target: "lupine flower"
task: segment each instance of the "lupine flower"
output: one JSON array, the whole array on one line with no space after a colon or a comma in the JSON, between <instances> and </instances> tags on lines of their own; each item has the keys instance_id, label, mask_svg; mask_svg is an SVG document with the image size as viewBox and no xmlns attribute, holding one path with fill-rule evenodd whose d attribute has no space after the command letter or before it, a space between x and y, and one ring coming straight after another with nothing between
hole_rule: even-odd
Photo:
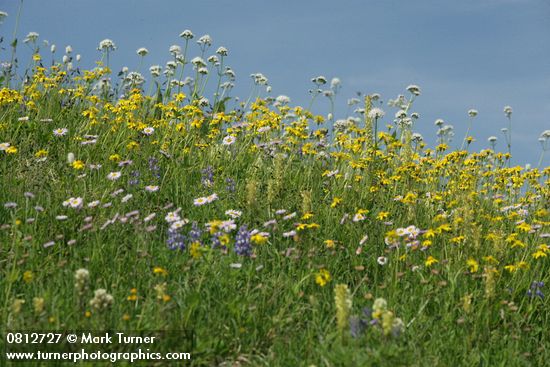
<instances>
[{"instance_id":1,"label":"lupine flower","mask_svg":"<svg viewBox=\"0 0 550 367\"><path fill-rule=\"evenodd\" d=\"M242 225L239 229L235 241L235 245L234 249L236 254L240 256L252 256L252 250L250 238L251 238L250 233L246 225Z\"/></svg>"},{"instance_id":2,"label":"lupine flower","mask_svg":"<svg viewBox=\"0 0 550 367\"><path fill-rule=\"evenodd\" d=\"M207 167L201 171L202 175L201 182L205 187L210 187L213 185L214 181L214 172L212 167L210 166Z\"/></svg>"}]
</instances>

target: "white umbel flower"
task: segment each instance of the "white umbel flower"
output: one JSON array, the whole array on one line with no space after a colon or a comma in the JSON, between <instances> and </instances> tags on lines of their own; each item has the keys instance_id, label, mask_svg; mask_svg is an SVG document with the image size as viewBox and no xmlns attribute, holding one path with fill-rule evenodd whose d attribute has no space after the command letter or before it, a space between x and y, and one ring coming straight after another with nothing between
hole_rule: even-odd
<instances>
[{"instance_id":1,"label":"white umbel flower","mask_svg":"<svg viewBox=\"0 0 550 367\"><path fill-rule=\"evenodd\" d=\"M116 46L114 42L110 39L104 39L99 43L98 50L103 51L112 51L116 50Z\"/></svg>"}]
</instances>

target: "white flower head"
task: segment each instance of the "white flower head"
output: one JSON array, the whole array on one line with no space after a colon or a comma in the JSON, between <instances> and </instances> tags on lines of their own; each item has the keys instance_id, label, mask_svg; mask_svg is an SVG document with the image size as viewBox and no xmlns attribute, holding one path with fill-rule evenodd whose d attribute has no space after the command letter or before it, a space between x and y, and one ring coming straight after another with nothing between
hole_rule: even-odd
<instances>
[{"instance_id":1,"label":"white flower head","mask_svg":"<svg viewBox=\"0 0 550 367\"><path fill-rule=\"evenodd\" d=\"M511 106L505 106L503 110L507 118L508 116L508 119L511 115L513 111Z\"/></svg>"},{"instance_id":2,"label":"white flower head","mask_svg":"<svg viewBox=\"0 0 550 367\"><path fill-rule=\"evenodd\" d=\"M197 56L191 60L191 62L194 66L198 68L201 67L205 67L207 65L205 61L200 57Z\"/></svg>"},{"instance_id":3,"label":"white flower head","mask_svg":"<svg viewBox=\"0 0 550 367\"><path fill-rule=\"evenodd\" d=\"M100 201L98 200L94 200L96 201L93 201L87 204L88 207L91 208L97 207L100 203Z\"/></svg>"},{"instance_id":4,"label":"white flower head","mask_svg":"<svg viewBox=\"0 0 550 367\"><path fill-rule=\"evenodd\" d=\"M204 47L205 46L209 46L212 44L212 40L210 36L211 35L206 34L206 35L201 36L197 41L198 44Z\"/></svg>"},{"instance_id":5,"label":"white flower head","mask_svg":"<svg viewBox=\"0 0 550 367\"><path fill-rule=\"evenodd\" d=\"M146 56L149 52L147 48L142 47L138 49L137 49L136 53L138 53L136 54L143 57Z\"/></svg>"},{"instance_id":6,"label":"white flower head","mask_svg":"<svg viewBox=\"0 0 550 367\"><path fill-rule=\"evenodd\" d=\"M143 134L144 134L148 136L152 135L154 132L155 131L153 127L147 127L142 130Z\"/></svg>"},{"instance_id":7,"label":"white flower head","mask_svg":"<svg viewBox=\"0 0 550 367\"><path fill-rule=\"evenodd\" d=\"M209 202L207 197L201 197L194 199L194 202L193 202L195 206L201 206L207 204Z\"/></svg>"},{"instance_id":8,"label":"white flower head","mask_svg":"<svg viewBox=\"0 0 550 367\"><path fill-rule=\"evenodd\" d=\"M382 109L378 108L374 108L369 111L368 116L370 119L374 119L376 120L382 118L385 114L385 113Z\"/></svg>"},{"instance_id":9,"label":"white flower head","mask_svg":"<svg viewBox=\"0 0 550 367\"><path fill-rule=\"evenodd\" d=\"M178 45L172 45L171 47L170 45L169 51L172 55L176 55L181 54L182 50L180 46Z\"/></svg>"},{"instance_id":10,"label":"white flower head","mask_svg":"<svg viewBox=\"0 0 550 367\"><path fill-rule=\"evenodd\" d=\"M159 190L159 186L153 185L149 185L145 187L145 190L148 192L155 192Z\"/></svg>"},{"instance_id":11,"label":"white flower head","mask_svg":"<svg viewBox=\"0 0 550 367\"><path fill-rule=\"evenodd\" d=\"M116 50L116 46L114 42L110 39L104 39L99 43L98 50L104 52L112 51Z\"/></svg>"},{"instance_id":12,"label":"white flower head","mask_svg":"<svg viewBox=\"0 0 550 367\"><path fill-rule=\"evenodd\" d=\"M153 77L157 77L160 76L162 69L160 65L154 65L149 68L149 70L150 72Z\"/></svg>"},{"instance_id":13,"label":"white flower head","mask_svg":"<svg viewBox=\"0 0 550 367\"><path fill-rule=\"evenodd\" d=\"M242 214L242 212L237 210L230 209L230 210L225 211L225 214L234 219L239 218Z\"/></svg>"},{"instance_id":14,"label":"white flower head","mask_svg":"<svg viewBox=\"0 0 550 367\"><path fill-rule=\"evenodd\" d=\"M228 54L228 49L222 46L218 48L216 52L218 54L221 56L227 56Z\"/></svg>"},{"instance_id":15,"label":"white flower head","mask_svg":"<svg viewBox=\"0 0 550 367\"><path fill-rule=\"evenodd\" d=\"M234 144L237 138L231 135L228 135L223 138L222 144L228 146Z\"/></svg>"},{"instance_id":16,"label":"white flower head","mask_svg":"<svg viewBox=\"0 0 550 367\"><path fill-rule=\"evenodd\" d=\"M275 102L281 105L286 105L290 103L290 98L288 96L284 95L279 95L275 100L277 101Z\"/></svg>"},{"instance_id":17,"label":"white flower head","mask_svg":"<svg viewBox=\"0 0 550 367\"><path fill-rule=\"evenodd\" d=\"M39 36L39 33L35 32L29 32L24 40L24 43L27 43L32 42L32 43L36 42Z\"/></svg>"},{"instance_id":18,"label":"white flower head","mask_svg":"<svg viewBox=\"0 0 550 367\"><path fill-rule=\"evenodd\" d=\"M165 217L165 220L169 223L171 223L182 220L181 219L177 212L169 212Z\"/></svg>"},{"instance_id":19,"label":"white flower head","mask_svg":"<svg viewBox=\"0 0 550 367\"><path fill-rule=\"evenodd\" d=\"M184 39L189 40L195 37L191 30L185 29L182 33L181 32L179 36Z\"/></svg>"},{"instance_id":20,"label":"white flower head","mask_svg":"<svg viewBox=\"0 0 550 367\"><path fill-rule=\"evenodd\" d=\"M66 128L56 128L58 129L54 129L53 132L54 136L61 137L59 136L64 136L68 133L68 129Z\"/></svg>"},{"instance_id":21,"label":"white flower head","mask_svg":"<svg viewBox=\"0 0 550 367\"><path fill-rule=\"evenodd\" d=\"M119 171L117 172L110 172L107 176L108 179L112 181L118 180L121 176L121 172Z\"/></svg>"},{"instance_id":22,"label":"white flower head","mask_svg":"<svg viewBox=\"0 0 550 367\"><path fill-rule=\"evenodd\" d=\"M204 107L210 106L209 105L209 100L207 98L203 97L199 99L199 106Z\"/></svg>"},{"instance_id":23,"label":"white flower head","mask_svg":"<svg viewBox=\"0 0 550 367\"><path fill-rule=\"evenodd\" d=\"M212 194L207 197L206 198L208 203L210 203L218 199L218 195L215 193Z\"/></svg>"},{"instance_id":24,"label":"white flower head","mask_svg":"<svg viewBox=\"0 0 550 367\"><path fill-rule=\"evenodd\" d=\"M406 87L407 91L408 91L412 94L416 96L419 96L421 92L420 87L417 85L412 84Z\"/></svg>"},{"instance_id":25,"label":"white flower head","mask_svg":"<svg viewBox=\"0 0 550 367\"><path fill-rule=\"evenodd\" d=\"M79 197L75 198L70 198L69 201L69 205L71 208L78 209L82 207L83 203L83 199Z\"/></svg>"}]
</instances>

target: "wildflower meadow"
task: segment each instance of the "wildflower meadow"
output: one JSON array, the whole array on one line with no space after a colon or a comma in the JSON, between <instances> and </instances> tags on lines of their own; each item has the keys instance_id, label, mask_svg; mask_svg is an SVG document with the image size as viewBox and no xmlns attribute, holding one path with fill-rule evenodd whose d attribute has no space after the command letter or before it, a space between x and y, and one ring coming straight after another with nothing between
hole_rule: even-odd
<instances>
[{"instance_id":1,"label":"wildflower meadow","mask_svg":"<svg viewBox=\"0 0 550 367\"><path fill-rule=\"evenodd\" d=\"M550 167L542 165L550 144L550 129L540 133L540 153L528 167L514 165L514 112L510 105L502 108L504 144L498 151L491 136L485 149L474 150L477 110L464 111L470 124L466 136L455 136L454 127L439 119L432 126L438 143L431 147L415 129L420 118L414 103L422 97L422 86L404 84L402 94L386 102L373 90L348 99L349 115L316 114L311 106L297 106L285 95L273 96L268 78L259 73L239 82L252 84L251 94L236 100L233 89L237 79L229 64L231 52L210 37L183 30L166 55L166 65L147 65L147 48L136 49L140 69L114 71L109 66L118 53L116 39L98 41L96 67L84 70L77 50L44 45L35 31L16 41L0 24L0 145L0 312L2 334L15 330L122 332L170 331L183 335L150 347L190 353L190 360L138 362L151 366L541 366L550 362L550 312L547 298L550 260ZM342 81L315 75L308 86L312 102L332 104ZM0 365L66 365L59 361L3 361ZM33 49L28 67L16 58L22 46ZM86 360L76 364L98 366L105 362ZM0 11L0 18L18 16Z\"/></svg>"}]
</instances>

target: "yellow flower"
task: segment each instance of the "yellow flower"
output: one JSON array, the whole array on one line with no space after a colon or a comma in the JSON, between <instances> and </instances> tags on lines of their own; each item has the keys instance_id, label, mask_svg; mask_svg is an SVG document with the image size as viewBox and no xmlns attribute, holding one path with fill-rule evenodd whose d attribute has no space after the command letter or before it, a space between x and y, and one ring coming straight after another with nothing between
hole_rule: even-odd
<instances>
[{"instance_id":1,"label":"yellow flower","mask_svg":"<svg viewBox=\"0 0 550 367\"><path fill-rule=\"evenodd\" d=\"M40 150L35 153L35 157L38 158L44 157L48 155L48 151L47 151L43 149Z\"/></svg>"},{"instance_id":2,"label":"yellow flower","mask_svg":"<svg viewBox=\"0 0 550 367\"><path fill-rule=\"evenodd\" d=\"M380 220L384 220L388 218L390 213L388 212L386 212L382 211L377 214L377 219Z\"/></svg>"},{"instance_id":3,"label":"yellow flower","mask_svg":"<svg viewBox=\"0 0 550 367\"><path fill-rule=\"evenodd\" d=\"M137 290L136 288L132 288L130 291L130 295L127 298L128 301L136 301L138 298L137 294Z\"/></svg>"},{"instance_id":4,"label":"yellow flower","mask_svg":"<svg viewBox=\"0 0 550 367\"><path fill-rule=\"evenodd\" d=\"M201 257L201 250L200 243L196 241L192 243L190 247L190 253L192 257L196 259Z\"/></svg>"},{"instance_id":5,"label":"yellow flower","mask_svg":"<svg viewBox=\"0 0 550 367\"><path fill-rule=\"evenodd\" d=\"M330 239L328 239L324 241L325 244L327 248L334 248L335 245L335 241Z\"/></svg>"},{"instance_id":6,"label":"yellow flower","mask_svg":"<svg viewBox=\"0 0 550 367\"><path fill-rule=\"evenodd\" d=\"M168 275L168 272L163 268L158 266L153 268L153 273L157 275L161 275L164 276Z\"/></svg>"},{"instance_id":7,"label":"yellow flower","mask_svg":"<svg viewBox=\"0 0 550 367\"><path fill-rule=\"evenodd\" d=\"M500 262L493 257L493 256L486 256L482 258L485 262L492 263L496 263Z\"/></svg>"},{"instance_id":8,"label":"yellow flower","mask_svg":"<svg viewBox=\"0 0 550 367\"><path fill-rule=\"evenodd\" d=\"M477 261L471 258L467 260L467 264L469 268L470 273L474 273L478 271L479 267L479 265Z\"/></svg>"},{"instance_id":9,"label":"yellow flower","mask_svg":"<svg viewBox=\"0 0 550 367\"><path fill-rule=\"evenodd\" d=\"M532 256L536 259L538 259L542 257L547 257L547 254L543 251L542 251L539 250L532 254Z\"/></svg>"},{"instance_id":10,"label":"yellow flower","mask_svg":"<svg viewBox=\"0 0 550 367\"><path fill-rule=\"evenodd\" d=\"M72 163L72 167L76 170L80 170L84 168L85 166L84 162L80 161L82 160L77 160Z\"/></svg>"},{"instance_id":11,"label":"yellow flower","mask_svg":"<svg viewBox=\"0 0 550 367\"><path fill-rule=\"evenodd\" d=\"M455 243L460 243L464 241L465 239L465 237L463 236L458 236L453 238L452 237L451 242L457 244Z\"/></svg>"},{"instance_id":12,"label":"yellow flower","mask_svg":"<svg viewBox=\"0 0 550 367\"><path fill-rule=\"evenodd\" d=\"M429 267L434 264L440 262L432 256L430 256L426 259L425 264L428 268Z\"/></svg>"},{"instance_id":13,"label":"yellow flower","mask_svg":"<svg viewBox=\"0 0 550 367\"><path fill-rule=\"evenodd\" d=\"M342 201L342 199L338 197L335 197L330 205L331 208L334 208L339 205Z\"/></svg>"},{"instance_id":14,"label":"yellow flower","mask_svg":"<svg viewBox=\"0 0 550 367\"><path fill-rule=\"evenodd\" d=\"M427 238L431 238L435 237L435 231L431 229L429 229L422 235Z\"/></svg>"},{"instance_id":15,"label":"yellow flower","mask_svg":"<svg viewBox=\"0 0 550 367\"><path fill-rule=\"evenodd\" d=\"M219 235L218 240L219 240L221 245L226 246L229 244L230 240L230 239L229 235L225 234L224 234L220 236Z\"/></svg>"},{"instance_id":16,"label":"yellow flower","mask_svg":"<svg viewBox=\"0 0 550 367\"><path fill-rule=\"evenodd\" d=\"M139 148L139 143L135 142L136 141L132 141L127 144L127 149L130 149L128 150Z\"/></svg>"},{"instance_id":17,"label":"yellow flower","mask_svg":"<svg viewBox=\"0 0 550 367\"><path fill-rule=\"evenodd\" d=\"M405 195L405 196L401 201L402 203L407 204L413 204L415 203L417 199L417 195L414 193L410 192Z\"/></svg>"},{"instance_id":18,"label":"yellow flower","mask_svg":"<svg viewBox=\"0 0 550 367\"><path fill-rule=\"evenodd\" d=\"M331 276L327 269L321 269L317 274L315 278L315 282L320 286L323 287L331 280Z\"/></svg>"},{"instance_id":19,"label":"yellow flower","mask_svg":"<svg viewBox=\"0 0 550 367\"><path fill-rule=\"evenodd\" d=\"M266 243L268 239L267 238L267 237L262 235L258 233L250 237L251 241L251 242L257 245L261 245Z\"/></svg>"},{"instance_id":20,"label":"yellow flower","mask_svg":"<svg viewBox=\"0 0 550 367\"><path fill-rule=\"evenodd\" d=\"M115 162L119 162L121 160L121 156L118 154L114 154L109 156L109 160Z\"/></svg>"},{"instance_id":21,"label":"yellow flower","mask_svg":"<svg viewBox=\"0 0 550 367\"><path fill-rule=\"evenodd\" d=\"M24 282L28 284L29 283L33 280L33 275L32 271L29 270L24 272L23 277Z\"/></svg>"},{"instance_id":22,"label":"yellow flower","mask_svg":"<svg viewBox=\"0 0 550 367\"><path fill-rule=\"evenodd\" d=\"M311 218L313 217L313 213L309 212L308 212L304 214L303 215L301 218L302 220L306 220Z\"/></svg>"},{"instance_id":23,"label":"yellow flower","mask_svg":"<svg viewBox=\"0 0 550 367\"><path fill-rule=\"evenodd\" d=\"M521 231L525 232L529 232L531 229L531 225L525 222L523 222L518 225L517 224L517 228Z\"/></svg>"},{"instance_id":24,"label":"yellow flower","mask_svg":"<svg viewBox=\"0 0 550 367\"><path fill-rule=\"evenodd\" d=\"M451 226L447 223L445 223L441 225L435 230L436 232L437 233L448 232L452 230Z\"/></svg>"},{"instance_id":25,"label":"yellow flower","mask_svg":"<svg viewBox=\"0 0 550 367\"><path fill-rule=\"evenodd\" d=\"M4 151L9 154L13 154L17 153L18 149L15 146L11 146L9 147Z\"/></svg>"},{"instance_id":26,"label":"yellow flower","mask_svg":"<svg viewBox=\"0 0 550 367\"><path fill-rule=\"evenodd\" d=\"M518 267L512 264L511 264L509 265L504 266L504 269L511 273L516 272L518 268L516 268Z\"/></svg>"}]
</instances>

